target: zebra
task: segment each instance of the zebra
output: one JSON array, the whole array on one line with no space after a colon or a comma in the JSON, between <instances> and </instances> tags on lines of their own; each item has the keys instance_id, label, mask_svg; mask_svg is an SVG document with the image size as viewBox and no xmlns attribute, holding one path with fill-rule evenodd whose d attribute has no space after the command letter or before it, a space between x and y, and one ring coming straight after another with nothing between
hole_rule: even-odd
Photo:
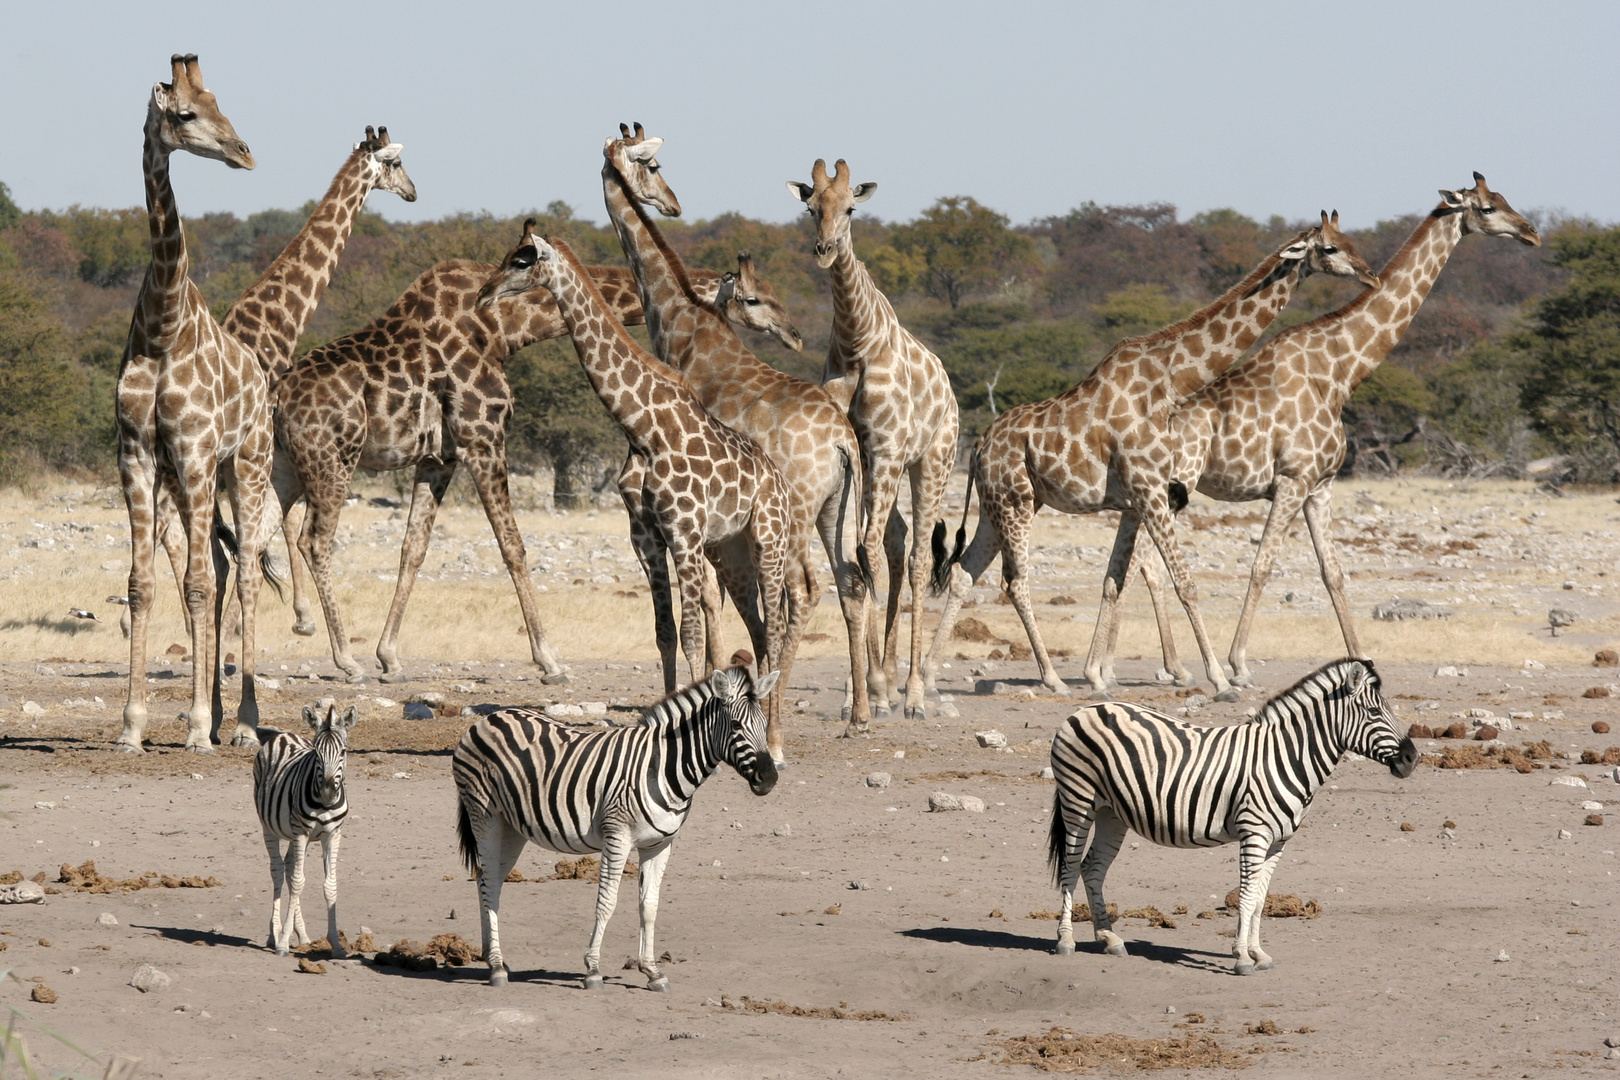
<instances>
[{"instance_id":1,"label":"zebra","mask_svg":"<svg viewBox=\"0 0 1620 1080\"><path fill-rule=\"evenodd\" d=\"M766 746L767 721L759 703L768 698L779 677L775 670L756 680L747 668L716 669L709 678L664 698L637 725L603 730L561 725L532 708L506 708L481 717L464 735L454 751L452 769L459 797L458 830L463 861L477 875L483 947L491 986L506 986L509 974L499 945L498 916L502 886L528 840L562 853L601 852L595 923L585 957L584 988L601 989L600 950L631 846L640 851L640 910L639 967L653 991L669 991L669 982L654 958L654 928L660 887L672 841L689 814L696 789L725 761L732 766L758 796L767 795L777 782L777 769Z\"/></svg>"},{"instance_id":2,"label":"zebra","mask_svg":"<svg viewBox=\"0 0 1620 1080\"><path fill-rule=\"evenodd\" d=\"M1397 778L1409 777L1418 759L1413 741L1397 733L1371 660L1343 659L1325 665L1267 702L1252 720L1232 726L1194 725L1140 706L1121 703L1091 703L1069 716L1054 736L1050 759L1056 782L1048 857L1062 894L1057 953L1075 952L1071 910L1076 880L1084 878L1095 936L1109 955L1126 955L1124 942L1112 929L1101 886L1129 828L1158 844L1176 847L1205 847L1240 842L1240 914L1234 946L1235 972L1241 976L1273 967L1273 960L1259 946L1259 924L1269 883L1287 841L1296 832L1313 796L1348 751L1385 764ZM1090 847L1080 858L1089 831Z\"/></svg>"},{"instance_id":3,"label":"zebra","mask_svg":"<svg viewBox=\"0 0 1620 1080\"><path fill-rule=\"evenodd\" d=\"M329 703L322 712L306 704L301 716L314 732L313 741L295 733L280 730L260 746L254 761L255 801L270 859L273 899L268 946L279 955L286 955L294 931L302 944L310 942L301 911L305 856L309 839L319 837L322 842L325 868L324 891L328 912L328 941L335 959L346 955L338 933L336 868L343 824L348 812L344 776L349 731L358 717L354 705L339 714L336 705ZM289 885L290 898L285 922L280 909L284 872ZM280 847L283 840L289 841L285 858Z\"/></svg>"}]
</instances>

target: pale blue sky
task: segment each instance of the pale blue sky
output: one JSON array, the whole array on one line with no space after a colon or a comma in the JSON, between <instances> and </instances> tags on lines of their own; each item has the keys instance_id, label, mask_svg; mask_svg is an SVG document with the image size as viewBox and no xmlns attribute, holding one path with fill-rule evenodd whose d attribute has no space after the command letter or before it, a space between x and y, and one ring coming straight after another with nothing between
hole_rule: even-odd
<instances>
[{"instance_id":1,"label":"pale blue sky","mask_svg":"<svg viewBox=\"0 0 1620 1080\"><path fill-rule=\"evenodd\" d=\"M191 158L175 168L181 212L295 207L320 194L367 122L388 124L421 195L414 207L379 193L371 204L391 218L429 218L464 209L510 214L560 198L601 221L600 145L620 121L641 121L668 143L661 159L690 219L731 211L781 221L798 212L782 181L806 177L816 156L849 158L857 178L881 184L867 210L888 219L907 218L942 194L971 194L1022 223L1084 203L1175 202L1185 216L1214 206L1297 219L1336 206L1352 228L1433 205L1436 187L1465 185L1476 168L1518 206L1619 220L1620 3L1114 3L716 4L456 2L205 4L150 2L13 4L4 19L0 175L24 207L139 204L141 125L150 84L167 77L170 52L198 52L207 82L260 162L252 174Z\"/></svg>"}]
</instances>

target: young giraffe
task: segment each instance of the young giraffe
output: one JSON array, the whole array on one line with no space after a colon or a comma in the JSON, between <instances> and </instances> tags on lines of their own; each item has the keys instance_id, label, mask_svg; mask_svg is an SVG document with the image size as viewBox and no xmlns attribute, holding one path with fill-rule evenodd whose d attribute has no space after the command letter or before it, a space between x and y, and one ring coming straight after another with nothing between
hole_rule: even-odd
<instances>
[{"instance_id":1,"label":"young giraffe","mask_svg":"<svg viewBox=\"0 0 1620 1080\"><path fill-rule=\"evenodd\" d=\"M400 159L402 145L389 140L387 128L366 127L364 141L356 144L307 223L256 281L233 303L222 324L225 331L247 345L273 383L290 368L297 343L320 301L368 195L374 188L392 192L407 202L415 202L417 192ZM301 563L295 549L296 529L287 529L286 534L295 616L294 633L308 637L316 632ZM177 512L171 499L160 498L160 534L178 582L182 582L185 553Z\"/></svg>"},{"instance_id":2,"label":"young giraffe","mask_svg":"<svg viewBox=\"0 0 1620 1080\"><path fill-rule=\"evenodd\" d=\"M475 311L476 292L498 265L453 259L425 271L385 313L362 329L305 354L275 386L277 451L275 479L289 537L295 537L314 577L336 664L351 682L365 678L352 656L331 581L332 546L355 468L390 470L414 467L416 475L395 592L377 650L384 683L408 679L398 660L397 641L404 613L428 545L438 507L459 463L469 468L519 598L534 658L550 683L567 682L566 673L545 638L523 542L511 506L503 441L513 402L503 368L508 357L528 344L561 336L568 331L553 298L542 289ZM799 338L768 286L759 282L751 305L736 299L726 310L744 324L794 342ZM589 267L615 317L627 324L640 323L643 314L628 267ZM702 270L696 287L714 296L721 289L720 275ZM312 508L301 531L292 524L292 510L302 498Z\"/></svg>"},{"instance_id":3,"label":"young giraffe","mask_svg":"<svg viewBox=\"0 0 1620 1080\"><path fill-rule=\"evenodd\" d=\"M713 308L693 292L684 263L665 240L644 206L678 211L679 205L653 158L663 140L646 137L639 123L633 133L621 124L621 138L608 140L604 148L603 187L608 212L636 275L654 352L666 363L682 372L712 417L753 439L771 458L788 483L793 515L788 590L794 608L779 662L779 686L786 687L802 630L821 591L810 556L811 539L818 534L832 570L847 633L852 677L866 661L867 577L859 562L857 516L862 485L859 441L843 409L824 388L778 371L757 359ZM747 565L717 567L739 613L747 623L756 652L762 648L763 625L758 614L758 599L740 585L750 577ZM857 678L845 735L866 733L871 718L864 679ZM725 295L748 297L754 293L752 261L740 258L739 275ZM781 694L772 694L767 711L776 722Z\"/></svg>"},{"instance_id":4,"label":"young giraffe","mask_svg":"<svg viewBox=\"0 0 1620 1080\"><path fill-rule=\"evenodd\" d=\"M891 558L882 637L873 632L872 646L882 645L879 686L882 703L887 704L897 672L898 620L902 565L909 565L911 590L910 662L906 686L904 716L920 720L925 713L922 659L924 592L933 564L928 542L936 526L942 528L941 507L944 490L957 456L958 407L942 362L899 324L895 312L855 254L849 225L856 204L869 199L878 185L870 182L851 187L847 164L840 158L830 178L823 159L815 161L810 184L788 180L788 191L803 202L818 228L814 252L818 266L830 272L834 305L833 331L826 368L828 391L846 408L862 448L868 478L864 495L865 529L862 547L868 566L876 566L888 529L897 543L887 553L897 557L904 531L891 521L903 473L911 482L911 548L909 559Z\"/></svg>"},{"instance_id":5,"label":"young giraffe","mask_svg":"<svg viewBox=\"0 0 1620 1080\"><path fill-rule=\"evenodd\" d=\"M154 565L159 484L176 500L187 541L185 599L191 625L193 670L186 750L211 753L211 728L223 722L219 683L217 589L210 548L220 479L227 485L240 535L239 595L243 611L243 689L234 743L255 744L258 713L254 691L254 613L261 580L258 556L276 520L269 510L272 439L267 384L251 351L219 326L189 276L188 250L170 182L168 156L177 149L222 161L234 168L253 168L253 157L204 85L195 55L171 57L172 82L153 87L144 129L143 167L153 256L139 292L117 383L116 404L121 484L131 521L132 563L128 593L131 619L129 692L118 748L139 754L148 715L146 697L147 630L155 591Z\"/></svg>"},{"instance_id":6,"label":"young giraffe","mask_svg":"<svg viewBox=\"0 0 1620 1080\"><path fill-rule=\"evenodd\" d=\"M1175 537L1170 501L1168 423L1172 407L1224 373L1272 322L1305 276L1318 270L1374 283L1372 272L1324 212L1321 224L1293 237L1223 295L1188 318L1152 334L1120 341L1087 377L1070 391L1043 401L1016 406L1001 413L981 438L969 466L969 502L975 482L981 491L980 523L970 547L963 553L964 528L958 531L955 553L943 563L938 585L950 574L950 597L930 654L936 660L949 636L965 590L1000 553L1003 579L1031 643L1043 685L1055 693L1067 694L1040 636L1029 600L1028 551L1031 520L1043 504L1071 514L1130 508L1147 525L1172 574L1218 700L1237 699L1210 646L1198 606L1196 590ZM1123 572L1125 560L1117 554L1111 571ZM1118 589L1112 572L1104 589ZM945 570L958 563L964 572Z\"/></svg>"},{"instance_id":7,"label":"young giraffe","mask_svg":"<svg viewBox=\"0 0 1620 1080\"><path fill-rule=\"evenodd\" d=\"M1335 311L1278 335L1247 363L1204 389L1174 414L1171 423L1173 481L1225 502L1271 499L1272 505L1257 553L1229 659L1238 685L1251 682L1245 648L1258 603L1281 541L1303 508L1318 563L1350 656L1363 656L1350 616L1331 533L1331 486L1347 448L1340 414L1347 399L1398 344L1458 242L1469 233L1513 238L1529 246L1540 246L1539 232L1475 171L1473 189L1441 190L1441 200L1380 272L1381 284ZM1117 601L1101 611L1086 675L1099 689L1110 676L1119 619ZM1133 566L1141 566L1151 593L1158 584L1150 563L1126 548Z\"/></svg>"},{"instance_id":8,"label":"young giraffe","mask_svg":"<svg viewBox=\"0 0 1620 1080\"><path fill-rule=\"evenodd\" d=\"M554 294L582 365L605 407L625 432L631 450L618 481L631 515L632 536L649 581L666 681L674 666L674 629L666 556L673 556L681 595L680 641L694 684L725 661L717 651L720 594L707 569L706 557L745 559L758 577L751 585L762 599L767 643L759 662L761 673L775 669L784 640L784 584L792 532L788 488L778 469L756 443L713 419L682 376L642 350L610 314L597 287L565 243L533 235L531 218L519 243L480 291L479 306L538 286ZM773 761L784 759L781 725L769 723L767 741ZM706 639L707 658L700 661Z\"/></svg>"}]
</instances>

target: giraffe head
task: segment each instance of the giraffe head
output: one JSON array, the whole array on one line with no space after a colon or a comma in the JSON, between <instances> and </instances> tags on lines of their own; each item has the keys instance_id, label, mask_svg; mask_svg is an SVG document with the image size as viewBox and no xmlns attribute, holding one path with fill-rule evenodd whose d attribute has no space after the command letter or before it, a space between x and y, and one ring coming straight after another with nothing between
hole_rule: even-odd
<instances>
[{"instance_id":1,"label":"giraffe head","mask_svg":"<svg viewBox=\"0 0 1620 1080\"><path fill-rule=\"evenodd\" d=\"M806 204L807 211L817 223L817 237L814 249L818 266L825 269L832 265L840 244L849 244L850 222L856 204L870 198L878 185L873 181L851 186L850 171L842 158L835 163L833 175L829 178L824 159L817 159L812 170L812 184L789 180L786 185L793 196Z\"/></svg>"},{"instance_id":2,"label":"giraffe head","mask_svg":"<svg viewBox=\"0 0 1620 1080\"><path fill-rule=\"evenodd\" d=\"M661 167L655 156L664 141L660 138L646 136L642 124L636 123L633 128L620 123L621 138L606 140L603 155L623 180L631 195L638 202L652 206L665 217L678 217L681 212L679 201L661 175Z\"/></svg>"},{"instance_id":3,"label":"giraffe head","mask_svg":"<svg viewBox=\"0 0 1620 1080\"><path fill-rule=\"evenodd\" d=\"M364 154L368 176L373 188L388 191L397 195L407 202L414 202L417 196L415 188L400 159L402 144L390 142L386 126L375 129L368 125L365 130L367 136L354 148Z\"/></svg>"},{"instance_id":4,"label":"giraffe head","mask_svg":"<svg viewBox=\"0 0 1620 1080\"><path fill-rule=\"evenodd\" d=\"M1372 289L1380 286L1380 278L1354 248L1349 236L1338 228L1338 213L1335 209L1331 215L1326 211L1321 211L1321 224L1305 233L1301 240L1308 248L1305 258L1305 266L1308 273L1323 273L1343 277L1353 277Z\"/></svg>"},{"instance_id":5,"label":"giraffe head","mask_svg":"<svg viewBox=\"0 0 1620 1080\"><path fill-rule=\"evenodd\" d=\"M537 288L551 288L562 257L554 246L534 232L536 222L534 218L527 218L524 224L520 242L502 261L497 269L479 290L475 304L477 310L483 310L499 300Z\"/></svg>"},{"instance_id":6,"label":"giraffe head","mask_svg":"<svg viewBox=\"0 0 1620 1080\"><path fill-rule=\"evenodd\" d=\"M714 304L729 322L774 335L785 348L798 352L803 349L803 339L769 285L756 276L751 255L747 252L738 252L738 269L723 276Z\"/></svg>"},{"instance_id":7,"label":"giraffe head","mask_svg":"<svg viewBox=\"0 0 1620 1080\"><path fill-rule=\"evenodd\" d=\"M1478 232L1486 235L1512 237L1529 246L1540 246L1541 242L1538 231L1529 221L1515 211L1503 196L1490 190L1484 177L1477 170L1473 174L1476 183L1473 188L1458 190L1440 189L1442 212L1463 214L1463 234Z\"/></svg>"},{"instance_id":8,"label":"giraffe head","mask_svg":"<svg viewBox=\"0 0 1620 1080\"><path fill-rule=\"evenodd\" d=\"M214 95L205 88L195 54L174 54L171 58L172 82L154 84L150 101L147 124L157 142L166 153L180 150L222 161L233 168L252 169L255 163L247 144L239 139L230 121L220 112Z\"/></svg>"}]
</instances>

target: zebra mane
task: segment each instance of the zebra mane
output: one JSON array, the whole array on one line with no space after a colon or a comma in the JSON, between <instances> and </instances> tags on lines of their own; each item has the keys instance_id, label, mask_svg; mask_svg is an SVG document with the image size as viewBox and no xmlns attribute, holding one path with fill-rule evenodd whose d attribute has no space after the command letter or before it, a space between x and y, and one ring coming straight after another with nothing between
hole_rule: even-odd
<instances>
[{"instance_id":1,"label":"zebra mane","mask_svg":"<svg viewBox=\"0 0 1620 1080\"><path fill-rule=\"evenodd\" d=\"M660 727L681 715L679 705L683 702L689 703L693 711L703 708L711 701L718 700L719 696L714 689L710 678L672 692L650 706L643 714L638 727ZM751 693L754 683L751 675L745 667L724 669L729 677L739 681L745 691Z\"/></svg>"},{"instance_id":2,"label":"zebra mane","mask_svg":"<svg viewBox=\"0 0 1620 1080\"><path fill-rule=\"evenodd\" d=\"M1332 661L1305 675L1289 687L1269 699L1248 723L1255 724L1271 721L1284 713L1282 706L1309 693L1312 686L1341 687L1351 666L1358 666L1366 671L1376 686L1381 687L1381 679L1370 659L1346 657Z\"/></svg>"}]
</instances>

